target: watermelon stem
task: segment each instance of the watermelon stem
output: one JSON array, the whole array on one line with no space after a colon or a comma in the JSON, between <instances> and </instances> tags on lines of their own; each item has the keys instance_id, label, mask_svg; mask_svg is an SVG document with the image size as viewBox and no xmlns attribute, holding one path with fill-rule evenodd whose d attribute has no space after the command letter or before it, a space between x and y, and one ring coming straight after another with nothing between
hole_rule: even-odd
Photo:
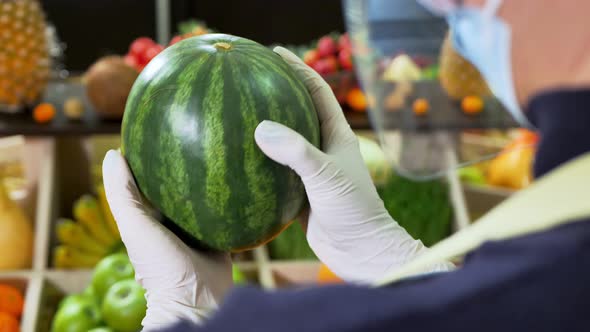
<instances>
[{"instance_id":1,"label":"watermelon stem","mask_svg":"<svg viewBox=\"0 0 590 332\"><path fill-rule=\"evenodd\" d=\"M226 51L232 48L231 44L224 42L218 42L213 45L213 46L220 50L222 50Z\"/></svg>"}]
</instances>

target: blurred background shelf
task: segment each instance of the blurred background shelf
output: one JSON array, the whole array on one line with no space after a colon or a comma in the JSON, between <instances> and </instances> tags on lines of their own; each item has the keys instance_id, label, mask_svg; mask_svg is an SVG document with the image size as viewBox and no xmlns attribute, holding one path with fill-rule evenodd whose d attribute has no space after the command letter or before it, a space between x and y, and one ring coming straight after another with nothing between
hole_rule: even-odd
<instances>
[{"instance_id":1,"label":"blurred background shelf","mask_svg":"<svg viewBox=\"0 0 590 332\"><path fill-rule=\"evenodd\" d=\"M94 110L86 95L84 86L80 83L75 81L61 82L54 82L48 85L43 101L53 104L58 111L55 118L50 123L44 124L36 123L33 119L30 110L16 114L6 114L0 113L0 136L16 135L37 136L53 136L57 137L70 136L84 136L100 134L119 134L121 129L121 120L103 120ZM517 128L517 124L508 114L500 111L492 106L480 116L469 116L462 113L458 106L439 96L438 107L431 113L437 120L417 118L415 124L417 128L427 129L425 123L431 125L437 121L441 128L446 128L450 130L475 129L484 129L488 128L501 129ZM352 111L344 105L343 110L346 118L353 130L368 130L373 129L367 112ZM64 101L72 97L79 99L84 104L84 114L79 120L68 119L63 112ZM411 109L403 109L398 111L388 112L383 120L384 128L394 128L391 124L401 117L413 116ZM459 124L460 127L447 127L446 123Z\"/></svg>"},{"instance_id":2,"label":"blurred background shelf","mask_svg":"<svg viewBox=\"0 0 590 332\"><path fill-rule=\"evenodd\" d=\"M18 114L4 114L0 113L0 136L15 135L38 136L75 136L99 134L114 134L120 132L121 124L119 120L110 121L101 119L95 111L88 100L85 90L82 84L78 82L58 82L54 81L48 85L42 101L52 103L58 110L54 119L50 123L44 124L39 124L34 121L30 109ZM78 120L72 120L67 118L62 111L65 100L71 97L75 97L82 101L84 108L84 112L82 118Z\"/></svg>"},{"instance_id":3,"label":"blurred background shelf","mask_svg":"<svg viewBox=\"0 0 590 332\"><path fill-rule=\"evenodd\" d=\"M94 110L86 95L84 86L80 83L75 81L63 82L54 82L48 85L43 101L48 102L54 105L58 111L55 118L50 123L44 124L40 124L35 122L32 117L31 110L16 114L6 114L0 113L0 136L18 135L35 136L52 136L56 137L73 136L86 136L100 134L119 134L121 129L121 120L106 120L101 118ZM71 97L78 98L84 104L84 112L82 118L78 120L68 119L63 112L63 105L65 100ZM345 113L350 124L353 129L371 129L370 124L366 113L347 111Z\"/></svg>"}]
</instances>

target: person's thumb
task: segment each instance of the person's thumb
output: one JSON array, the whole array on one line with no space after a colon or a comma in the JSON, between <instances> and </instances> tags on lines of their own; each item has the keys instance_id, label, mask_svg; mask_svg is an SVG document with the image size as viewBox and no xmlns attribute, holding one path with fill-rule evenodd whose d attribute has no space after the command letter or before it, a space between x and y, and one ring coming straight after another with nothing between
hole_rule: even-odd
<instances>
[{"instance_id":1,"label":"person's thumb","mask_svg":"<svg viewBox=\"0 0 590 332\"><path fill-rule=\"evenodd\" d=\"M310 143L301 135L288 127L272 121L265 120L258 125L255 131L255 139L257 144L263 152L266 155L273 160L294 170L305 182L306 178L314 177L320 173L328 164L328 157L321 151Z\"/></svg>"}]
</instances>

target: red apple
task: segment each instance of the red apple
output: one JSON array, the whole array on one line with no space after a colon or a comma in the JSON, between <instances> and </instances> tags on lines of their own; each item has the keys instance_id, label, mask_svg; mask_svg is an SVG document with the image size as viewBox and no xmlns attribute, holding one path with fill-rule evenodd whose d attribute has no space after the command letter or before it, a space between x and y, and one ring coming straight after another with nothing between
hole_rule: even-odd
<instances>
[{"instance_id":1,"label":"red apple","mask_svg":"<svg viewBox=\"0 0 590 332\"><path fill-rule=\"evenodd\" d=\"M321 59L310 65L312 68L321 75L325 75L328 74L329 70L328 65L324 60L325 59Z\"/></svg>"},{"instance_id":2,"label":"red apple","mask_svg":"<svg viewBox=\"0 0 590 332\"><path fill-rule=\"evenodd\" d=\"M173 45L178 42L184 39L183 38L183 37L179 35L172 38L172 39L169 44L169 46Z\"/></svg>"},{"instance_id":3,"label":"red apple","mask_svg":"<svg viewBox=\"0 0 590 332\"><path fill-rule=\"evenodd\" d=\"M304 53L303 60L307 65L312 66L319 58L317 50L309 50Z\"/></svg>"},{"instance_id":4,"label":"red apple","mask_svg":"<svg viewBox=\"0 0 590 332\"><path fill-rule=\"evenodd\" d=\"M126 64L132 67L137 70L139 66L136 57L130 54L128 54L124 56L124 60Z\"/></svg>"},{"instance_id":5,"label":"red apple","mask_svg":"<svg viewBox=\"0 0 590 332\"><path fill-rule=\"evenodd\" d=\"M158 44L155 44L146 50L145 55L146 63L148 63L164 49L163 46L162 46Z\"/></svg>"},{"instance_id":6,"label":"red apple","mask_svg":"<svg viewBox=\"0 0 590 332\"><path fill-rule=\"evenodd\" d=\"M337 50L337 46L336 43L332 37L328 36L323 36L325 37L320 38L318 42L317 47L318 54L320 58L324 58L335 54Z\"/></svg>"},{"instance_id":7,"label":"red apple","mask_svg":"<svg viewBox=\"0 0 590 332\"><path fill-rule=\"evenodd\" d=\"M142 37L135 39L131 44L129 49L129 53L135 56L136 58L144 55L147 50L148 49L156 43L150 38L146 37Z\"/></svg>"},{"instance_id":8,"label":"red apple","mask_svg":"<svg viewBox=\"0 0 590 332\"><path fill-rule=\"evenodd\" d=\"M312 66L313 69L317 71L320 75L326 75L337 71L338 69L338 63L335 57L334 56L330 56L325 58L317 60Z\"/></svg>"},{"instance_id":9,"label":"red apple","mask_svg":"<svg viewBox=\"0 0 590 332\"><path fill-rule=\"evenodd\" d=\"M339 67L338 61L336 57L337 56L330 56L325 59L324 59L328 64L329 71L330 73L338 71Z\"/></svg>"},{"instance_id":10,"label":"red apple","mask_svg":"<svg viewBox=\"0 0 590 332\"><path fill-rule=\"evenodd\" d=\"M417 66L421 68L424 68L432 64L432 61L428 58L424 56L416 55L412 57L412 59Z\"/></svg>"},{"instance_id":11,"label":"red apple","mask_svg":"<svg viewBox=\"0 0 590 332\"><path fill-rule=\"evenodd\" d=\"M339 62L341 67L346 70L352 70L353 68L353 64L351 52L349 49L341 49L338 56Z\"/></svg>"},{"instance_id":12,"label":"red apple","mask_svg":"<svg viewBox=\"0 0 590 332\"><path fill-rule=\"evenodd\" d=\"M338 48L340 51L344 50L348 50L350 54L351 46L351 42L348 33L345 33L340 36L338 40Z\"/></svg>"}]
</instances>

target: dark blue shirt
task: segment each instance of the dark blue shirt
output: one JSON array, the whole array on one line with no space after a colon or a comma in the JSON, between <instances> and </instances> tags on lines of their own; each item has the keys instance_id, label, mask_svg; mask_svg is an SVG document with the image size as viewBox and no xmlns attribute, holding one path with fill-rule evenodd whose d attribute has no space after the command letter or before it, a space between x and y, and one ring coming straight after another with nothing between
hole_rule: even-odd
<instances>
[{"instance_id":1,"label":"dark blue shirt","mask_svg":"<svg viewBox=\"0 0 590 332\"><path fill-rule=\"evenodd\" d=\"M462 267L456 271L416 278L389 286L375 289L349 285L283 290L268 292L254 288L236 289L225 301L216 314L200 328L183 322L168 331L248 332L300 331L317 332L424 331L590 331L590 218L546 231L502 241L488 242L467 256ZM539 96L531 102L527 114L542 136L534 171L539 177L563 163L590 150L590 91L560 91ZM581 180L590 182L590 177Z\"/></svg>"}]
</instances>

